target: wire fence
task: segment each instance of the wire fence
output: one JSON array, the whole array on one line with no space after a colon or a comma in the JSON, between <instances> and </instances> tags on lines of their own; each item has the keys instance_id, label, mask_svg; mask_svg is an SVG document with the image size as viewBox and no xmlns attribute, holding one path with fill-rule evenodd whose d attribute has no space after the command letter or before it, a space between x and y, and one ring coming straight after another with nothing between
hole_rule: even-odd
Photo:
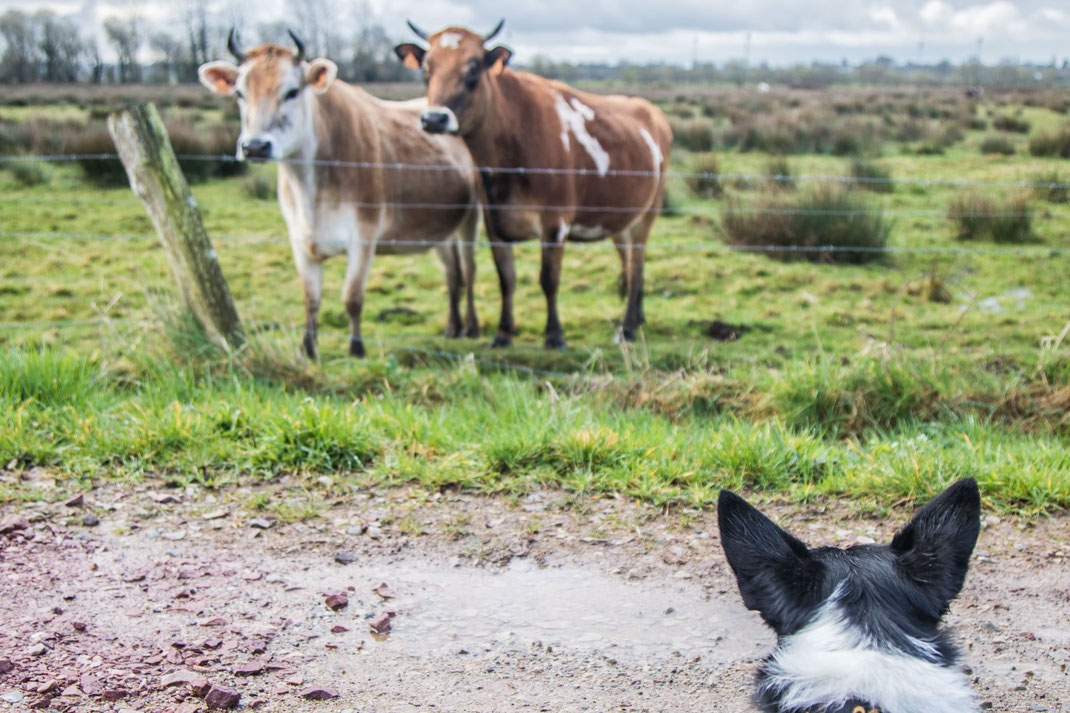
<instances>
[{"instance_id":1,"label":"wire fence","mask_svg":"<svg viewBox=\"0 0 1070 713\"><path fill-rule=\"evenodd\" d=\"M802 254L869 254L1041 258L1070 256L1070 247L1031 245L899 245L871 246L827 245L736 245L713 240L667 241L654 239L644 246L601 241L569 241L568 250L639 249L658 252ZM597 176L601 178L658 177L720 181L801 182L835 184L864 188L879 184L953 188L1012 188L1042 190L1070 190L1070 183L1034 181L871 177L824 175L790 175L736 172L636 171L539 168L478 167L483 173L539 176ZM703 204L673 208L676 215L864 216L877 215L893 218L986 219L1019 218L1070 221L1070 212L1052 209L964 211L908 208L818 209ZM391 353L419 355L431 359L473 363L486 368L522 373L534 377L564 378L575 374L480 357L473 354L405 343L406 335L394 335L388 340L364 340L366 344ZM118 329L152 326L144 319L100 317L95 319L0 321L0 333L94 329L106 326ZM60 241L154 241L157 235L129 232L31 231L0 229L0 240L53 242ZM139 199L108 196L30 196L20 193L0 195L0 203L8 204L106 207L140 205ZM484 208L491 211L531 211L610 214L643 212L643 206L510 204ZM456 172L458 166L336 161L285 161L290 165L322 166L403 171ZM386 208L392 210L459 210L471 207L466 203L342 201L336 204L359 208ZM119 161L116 154L70 154L37 156L0 156L0 166L22 162ZM248 245L290 242L280 235L212 235L221 244ZM480 240L454 243L479 247L507 246L536 248L561 246L559 242L530 241L521 243ZM429 248L442 244L431 240L390 240L368 241L357 239L358 244L374 243L382 247ZM272 200L199 200L199 206L220 207L253 203L274 206ZM181 161L237 162L234 156L181 155ZM253 331L273 329L300 331L300 327L279 326L273 323L251 322ZM1052 303L1046 307L1063 314L1068 306Z\"/></svg>"}]
</instances>

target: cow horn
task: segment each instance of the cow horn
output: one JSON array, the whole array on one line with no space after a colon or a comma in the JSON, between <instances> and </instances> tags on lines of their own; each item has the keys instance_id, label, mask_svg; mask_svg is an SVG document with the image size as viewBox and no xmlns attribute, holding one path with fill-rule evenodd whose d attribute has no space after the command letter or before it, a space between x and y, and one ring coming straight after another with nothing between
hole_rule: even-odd
<instances>
[{"instance_id":1,"label":"cow horn","mask_svg":"<svg viewBox=\"0 0 1070 713\"><path fill-rule=\"evenodd\" d=\"M304 44L292 30L287 30L297 49L297 53L294 60L295 64L301 63L305 58L306 49Z\"/></svg>"},{"instance_id":2,"label":"cow horn","mask_svg":"<svg viewBox=\"0 0 1070 713\"><path fill-rule=\"evenodd\" d=\"M246 57L238 45L236 39L236 30L232 27L229 33L227 45L228 49L237 60L239 64L244 63Z\"/></svg>"},{"instance_id":3,"label":"cow horn","mask_svg":"<svg viewBox=\"0 0 1070 713\"><path fill-rule=\"evenodd\" d=\"M497 26L488 34L483 38L484 43L488 42L498 35L500 33L506 19L502 18L499 22Z\"/></svg>"},{"instance_id":4,"label":"cow horn","mask_svg":"<svg viewBox=\"0 0 1070 713\"><path fill-rule=\"evenodd\" d=\"M425 41L429 41L429 35L425 32L416 26L411 20L407 20L407 23L411 30L421 39Z\"/></svg>"}]
</instances>

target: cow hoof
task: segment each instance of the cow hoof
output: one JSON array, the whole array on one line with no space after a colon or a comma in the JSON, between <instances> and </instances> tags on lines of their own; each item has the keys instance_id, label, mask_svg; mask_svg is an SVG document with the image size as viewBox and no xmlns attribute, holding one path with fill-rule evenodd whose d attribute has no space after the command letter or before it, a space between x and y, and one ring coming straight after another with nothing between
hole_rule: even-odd
<instances>
[{"instance_id":1,"label":"cow hoof","mask_svg":"<svg viewBox=\"0 0 1070 713\"><path fill-rule=\"evenodd\" d=\"M315 336L306 332L303 339L303 349L307 357L311 360L316 361L318 358Z\"/></svg>"},{"instance_id":2,"label":"cow hoof","mask_svg":"<svg viewBox=\"0 0 1070 713\"><path fill-rule=\"evenodd\" d=\"M460 327L456 326L448 326L444 331L444 337L448 339L454 339L458 338L462 335L462 331Z\"/></svg>"},{"instance_id":3,"label":"cow hoof","mask_svg":"<svg viewBox=\"0 0 1070 713\"><path fill-rule=\"evenodd\" d=\"M480 328L478 324L473 326L465 328L463 335L465 338L476 339L480 337Z\"/></svg>"},{"instance_id":4,"label":"cow hoof","mask_svg":"<svg viewBox=\"0 0 1070 713\"><path fill-rule=\"evenodd\" d=\"M350 337L349 353L351 357L360 358L364 358L366 355L366 351L362 339L353 337Z\"/></svg>"},{"instance_id":5,"label":"cow hoof","mask_svg":"<svg viewBox=\"0 0 1070 713\"><path fill-rule=\"evenodd\" d=\"M623 341L630 342L636 342L636 334L634 330L622 329L620 333Z\"/></svg>"},{"instance_id":6,"label":"cow hoof","mask_svg":"<svg viewBox=\"0 0 1070 713\"><path fill-rule=\"evenodd\" d=\"M499 334L493 338L490 344L490 348L502 348L509 347L512 341L510 337Z\"/></svg>"},{"instance_id":7,"label":"cow hoof","mask_svg":"<svg viewBox=\"0 0 1070 713\"><path fill-rule=\"evenodd\" d=\"M544 344L546 349L564 350L567 346L565 339L559 335L546 337Z\"/></svg>"}]
</instances>

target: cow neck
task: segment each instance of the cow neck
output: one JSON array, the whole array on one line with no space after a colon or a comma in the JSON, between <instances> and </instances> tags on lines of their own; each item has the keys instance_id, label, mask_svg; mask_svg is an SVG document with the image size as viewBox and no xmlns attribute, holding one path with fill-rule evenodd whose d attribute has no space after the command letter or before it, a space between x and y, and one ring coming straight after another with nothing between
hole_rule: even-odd
<instances>
[{"instance_id":1,"label":"cow neck","mask_svg":"<svg viewBox=\"0 0 1070 713\"><path fill-rule=\"evenodd\" d=\"M478 166L492 168L514 168L522 163L519 157L509 151L503 151L502 147L514 145L508 134L516 129L508 117L503 117L500 113L504 107L515 108L515 102L510 100L518 95L520 87L513 72L506 68L498 77L488 83L490 95L487 99L487 106L493 108L485 113L478 124L464 138L473 158Z\"/></svg>"},{"instance_id":2,"label":"cow neck","mask_svg":"<svg viewBox=\"0 0 1070 713\"><path fill-rule=\"evenodd\" d=\"M285 165L294 177L310 190L321 184L337 185L342 182L352 184L362 172L359 167L318 162L356 163L367 159L360 147L376 135L366 119L371 108L368 104L369 98L361 89L337 80L329 90L322 94L311 94L308 99L311 130L297 153L293 157L296 161ZM344 126L345 130L339 130L337 126Z\"/></svg>"}]
</instances>

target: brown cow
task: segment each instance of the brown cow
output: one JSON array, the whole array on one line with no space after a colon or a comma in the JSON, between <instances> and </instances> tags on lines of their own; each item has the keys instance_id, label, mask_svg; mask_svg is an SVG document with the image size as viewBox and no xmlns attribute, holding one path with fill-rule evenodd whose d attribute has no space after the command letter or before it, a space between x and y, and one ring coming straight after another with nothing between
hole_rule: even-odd
<instances>
[{"instance_id":1,"label":"brown cow","mask_svg":"<svg viewBox=\"0 0 1070 713\"><path fill-rule=\"evenodd\" d=\"M243 125L238 142L238 157L278 160L278 199L288 227L293 255L302 281L306 305L305 352L315 359L317 319L322 290L322 261L329 257L346 253L348 262L342 296L351 321L350 355L361 357L365 354L360 325L363 297L373 254L413 254L434 246L445 268L450 303L446 336L479 336L474 303L474 242L478 233L479 184L469 151L457 137L431 136L420 129L420 115L427 102L384 102L336 78L337 68L329 59L306 61L300 39L292 35L298 51L270 43L244 53L238 48L232 31L228 46L240 63L208 62L198 70L202 83L217 93L237 96ZM422 171L387 168L387 164L428 165L436 170ZM459 307L461 285L467 289L467 312L462 326Z\"/></svg>"},{"instance_id":2,"label":"brown cow","mask_svg":"<svg viewBox=\"0 0 1070 713\"><path fill-rule=\"evenodd\" d=\"M561 348L566 344L556 307L565 239L586 241L612 237L623 262L628 302L620 336L631 341L642 321L643 267L647 237L661 207L672 134L665 115L645 99L587 94L560 82L507 68L512 51L501 45L487 51L483 45L500 31L502 23L487 37L453 26L429 36L410 23L413 30L430 45L427 49L414 44L401 44L394 49L407 67L424 70L429 106L422 114L423 128L432 133L457 133L465 140L480 170L485 190L485 224L491 240L502 293L502 313L494 345L507 346L515 332L512 303L516 280L511 246L498 244L535 239L543 241L540 282L547 300L546 347Z\"/></svg>"}]
</instances>

